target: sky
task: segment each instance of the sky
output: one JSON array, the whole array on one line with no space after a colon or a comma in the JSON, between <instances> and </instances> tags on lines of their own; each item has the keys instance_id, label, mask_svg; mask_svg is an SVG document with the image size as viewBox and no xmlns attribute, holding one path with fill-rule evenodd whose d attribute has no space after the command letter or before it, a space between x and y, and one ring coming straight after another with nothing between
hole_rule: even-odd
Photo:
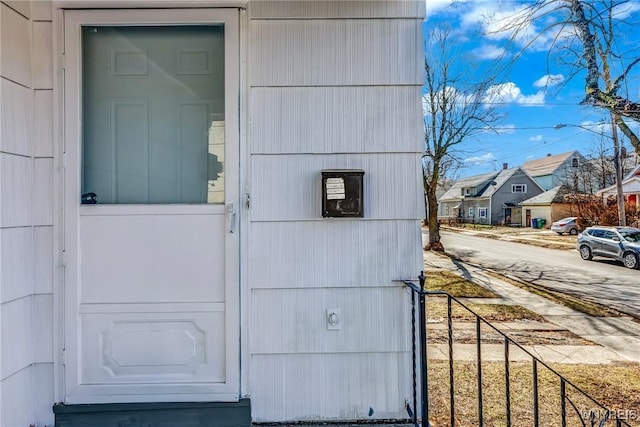
<instances>
[{"instance_id":1,"label":"sky","mask_svg":"<svg viewBox=\"0 0 640 427\"><path fill-rule=\"evenodd\" d=\"M613 153L609 115L606 111L579 104L584 99L585 72L576 73L561 60L561 54L568 52L552 48L554 37L550 32L542 30L558 20L559 16L551 14L529 26L525 34L509 44L507 33L495 31L503 18L531 4L531 0L426 0L427 17L424 22L425 39L438 24L446 24L450 29L449 41L455 48L455 65L458 71L475 78L482 78L482 69L491 65L511 63L507 73L494 85L493 90L500 94L496 109L504 117L493 125L498 132L482 132L456 146L457 155L462 161L462 167L456 176L465 177L501 169L505 162L510 167L519 166L529 160L576 150L586 156L596 155L599 146L603 145L609 155ZM628 65L629 58L640 57L640 31L633 29L640 27L640 0L630 0L617 11L617 17L624 18L625 26L621 26L616 36L616 48L627 56L619 64ZM637 102L640 97L640 63L627 78L629 97ZM619 134L622 143L632 153L631 145ZM638 124L630 123L635 130L640 132Z\"/></svg>"}]
</instances>

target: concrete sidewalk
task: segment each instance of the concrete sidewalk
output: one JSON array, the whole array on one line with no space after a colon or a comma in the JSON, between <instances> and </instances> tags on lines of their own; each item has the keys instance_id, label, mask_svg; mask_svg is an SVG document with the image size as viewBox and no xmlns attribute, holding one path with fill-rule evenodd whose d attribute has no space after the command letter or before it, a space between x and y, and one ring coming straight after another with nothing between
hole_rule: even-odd
<instances>
[{"instance_id":1,"label":"concrete sidewalk","mask_svg":"<svg viewBox=\"0 0 640 427\"><path fill-rule=\"evenodd\" d=\"M558 234L547 229L539 229L523 227L524 228L503 228L499 230L482 228L460 228L441 225L441 230L453 232L461 234L484 237L501 240L518 242L546 247L553 247L559 249L575 249L576 245L577 236L566 235L558 236Z\"/></svg>"},{"instance_id":2,"label":"concrete sidewalk","mask_svg":"<svg viewBox=\"0 0 640 427\"><path fill-rule=\"evenodd\" d=\"M494 292L502 297L505 304L516 304L526 308L542 316L548 321L598 345L582 346L572 346L555 345L533 346L531 350L543 361L551 363L587 363L640 362L640 324L627 317L594 317L576 311L524 290L487 274L481 269L430 251L424 251L425 270L442 269L458 272L462 276ZM433 350L433 357L438 358L440 351L438 344ZM496 357L499 357L500 349L492 350L487 349L487 358L493 352L497 352ZM461 358L466 350L463 346L456 352ZM475 358L475 346L471 345L468 351L472 351Z\"/></svg>"}]
</instances>

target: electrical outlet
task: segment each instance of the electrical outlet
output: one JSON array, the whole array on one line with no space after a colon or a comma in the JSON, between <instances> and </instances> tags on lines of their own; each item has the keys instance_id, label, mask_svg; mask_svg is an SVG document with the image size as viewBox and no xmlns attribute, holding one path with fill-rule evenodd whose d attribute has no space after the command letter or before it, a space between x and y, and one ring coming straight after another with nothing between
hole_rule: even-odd
<instances>
[{"instance_id":1,"label":"electrical outlet","mask_svg":"<svg viewBox=\"0 0 640 427\"><path fill-rule=\"evenodd\" d=\"M341 321L340 308L327 308L327 330L341 330Z\"/></svg>"}]
</instances>

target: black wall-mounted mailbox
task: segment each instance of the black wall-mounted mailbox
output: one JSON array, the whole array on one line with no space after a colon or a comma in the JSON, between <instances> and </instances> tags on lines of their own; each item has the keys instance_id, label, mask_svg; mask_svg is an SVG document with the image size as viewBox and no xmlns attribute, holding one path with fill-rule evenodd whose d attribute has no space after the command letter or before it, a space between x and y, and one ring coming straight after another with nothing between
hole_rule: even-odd
<instances>
[{"instance_id":1,"label":"black wall-mounted mailbox","mask_svg":"<svg viewBox=\"0 0 640 427\"><path fill-rule=\"evenodd\" d=\"M363 182L364 170L333 169L333 170L322 170L322 217L364 217L363 202Z\"/></svg>"}]
</instances>

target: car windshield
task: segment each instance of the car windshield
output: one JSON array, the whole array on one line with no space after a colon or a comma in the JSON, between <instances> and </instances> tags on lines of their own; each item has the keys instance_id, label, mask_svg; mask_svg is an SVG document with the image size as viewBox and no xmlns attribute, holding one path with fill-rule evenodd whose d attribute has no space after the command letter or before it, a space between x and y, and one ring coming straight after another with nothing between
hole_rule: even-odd
<instances>
[{"instance_id":1,"label":"car windshield","mask_svg":"<svg viewBox=\"0 0 640 427\"><path fill-rule=\"evenodd\" d=\"M640 242L640 231L634 231L630 232L620 232L620 233L625 239L626 240L630 242Z\"/></svg>"},{"instance_id":2,"label":"car windshield","mask_svg":"<svg viewBox=\"0 0 640 427\"><path fill-rule=\"evenodd\" d=\"M571 217L567 218L565 218L560 220L560 221L557 222L561 223L566 223L571 222L575 220L575 218Z\"/></svg>"}]
</instances>

